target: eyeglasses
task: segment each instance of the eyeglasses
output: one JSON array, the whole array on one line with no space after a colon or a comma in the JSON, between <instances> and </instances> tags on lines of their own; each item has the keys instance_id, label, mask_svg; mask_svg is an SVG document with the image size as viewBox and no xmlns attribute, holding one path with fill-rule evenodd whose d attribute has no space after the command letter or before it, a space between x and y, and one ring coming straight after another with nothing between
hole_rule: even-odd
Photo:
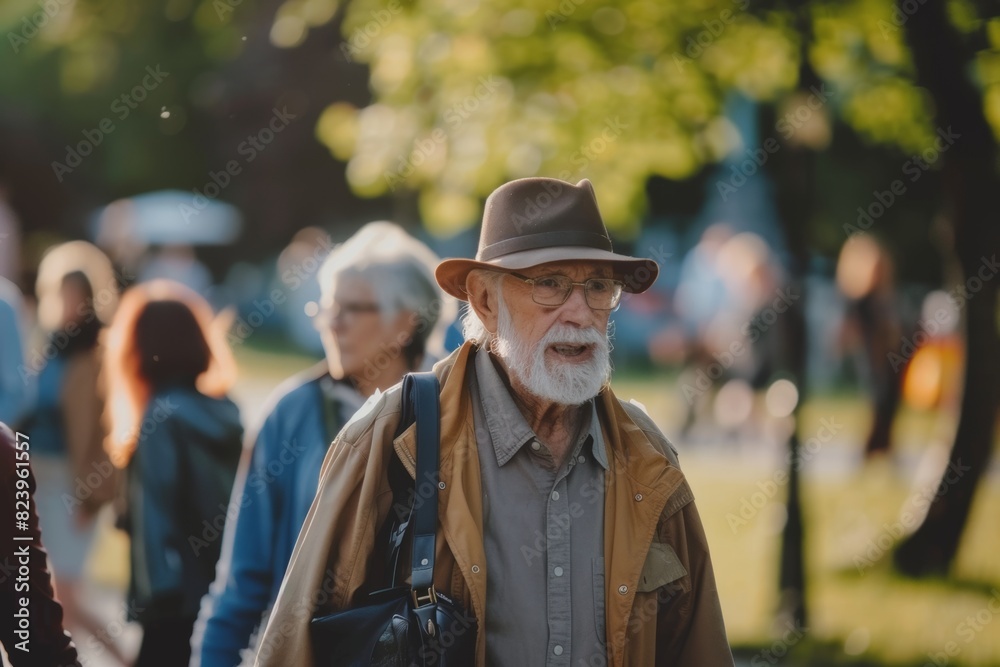
<instances>
[{"instance_id":1,"label":"eyeglasses","mask_svg":"<svg viewBox=\"0 0 1000 667\"><path fill-rule=\"evenodd\" d=\"M546 306L559 306L567 301L572 291L573 287L578 285L584 288L586 301L589 307L595 310L615 310L620 302L624 283L615 279L601 278L592 278L582 282L574 282L569 277L562 275L551 275L531 278L512 272L508 274L532 286L532 298L535 303Z\"/></svg>"},{"instance_id":2,"label":"eyeglasses","mask_svg":"<svg viewBox=\"0 0 1000 667\"><path fill-rule=\"evenodd\" d=\"M335 303L326 309L326 314L329 321L339 318L354 317L364 314L373 314L381 311L380 305L373 303L362 303Z\"/></svg>"}]
</instances>

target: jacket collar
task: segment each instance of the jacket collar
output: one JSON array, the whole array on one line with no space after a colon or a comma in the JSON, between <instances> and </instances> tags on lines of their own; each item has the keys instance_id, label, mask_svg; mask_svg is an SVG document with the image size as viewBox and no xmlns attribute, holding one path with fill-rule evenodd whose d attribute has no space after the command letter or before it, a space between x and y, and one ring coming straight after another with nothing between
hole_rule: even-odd
<instances>
[{"instance_id":1,"label":"jacket collar","mask_svg":"<svg viewBox=\"0 0 1000 667\"><path fill-rule=\"evenodd\" d=\"M683 476L678 469L670 465L664 454L656 448L642 430L626 412L613 392L608 387L598 398L609 459L613 460L611 467L613 472L626 475L632 484L646 490L642 492L648 496L668 498L683 483Z\"/></svg>"}]
</instances>

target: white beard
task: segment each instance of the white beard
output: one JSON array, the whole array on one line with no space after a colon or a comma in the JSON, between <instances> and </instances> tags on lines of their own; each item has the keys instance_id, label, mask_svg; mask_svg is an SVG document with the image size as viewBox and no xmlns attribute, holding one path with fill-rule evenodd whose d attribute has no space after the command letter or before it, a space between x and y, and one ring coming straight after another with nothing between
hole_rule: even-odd
<instances>
[{"instance_id":1,"label":"white beard","mask_svg":"<svg viewBox=\"0 0 1000 667\"><path fill-rule=\"evenodd\" d=\"M498 328L492 346L493 351L503 360L509 373L531 394L538 398L564 405L578 406L595 397L610 380L611 372L609 337L593 328L581 329L555 324L532 349L520 336L512 322L502 297L498 302ZM593 355L586 363L555 363L547 361L545 354L547 347L557 344L580 345L592 345Z\"/></svg>"}]
</instances>

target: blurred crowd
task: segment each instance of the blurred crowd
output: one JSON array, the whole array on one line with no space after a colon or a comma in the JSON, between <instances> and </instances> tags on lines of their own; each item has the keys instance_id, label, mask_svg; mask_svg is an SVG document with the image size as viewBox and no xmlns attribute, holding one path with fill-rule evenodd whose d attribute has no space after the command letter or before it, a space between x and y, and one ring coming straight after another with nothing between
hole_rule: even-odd
<instances>
[{"instance_id":1,"label":"blurred crowd","mask_svg":"<svg viewBox=\"0 0 1000 667\"><path fill-rule=\"evenodd\" d=\"M213 308L210 280L189 247L175 246L112 259L95 245L77 240L50 248L39 265L30 309L15 282L17 252L9 256L2 280L3 379L1 421L14 426L18 441L5 430L5 448L28 441L33 481L32 524L48 551L32 561L44 600L32 603L34 647L31 664L78 664L74 647L63 639L63 627L81 630L103 644L98 650L112 663L142 665L239 664L277 591L297 535L313 497L326 447L368 397L397 383L407 371L427 369L444 355L445 330L456 318L455 302L441 293L432 276L438 257L394 223L375 221L336 247L312 229L299 234L277 261L284 285L250 301L257 310L237 315L235 308ZM292 378L276 390L262 420L248 420L230 398L236 371L231 348L289 306L309 319L314 329L291 328L307 348L317 338L324 357L314 368ZM83 603L79 585L102 517L129 536L128 619L142 626L141 644L133 661ZM3 645L14 646L16 636L4 634ZM253 427L244 438L244 422Z\"/></svg>"},{"instance_id":2,"label":"blurred crowd","mask_svg":"<svg viewBox=\"0 0 1000 667\"><path fill-rule=\"evenodd\" d=\"M753 231L722 222L702 225L687 249L681 239L668 237L666 245L678 250L670 260L673 265L647 295L624 305L617 321L617 338L632 343L625 355L637 355L662 367L679 369L677 398L686 413L677 436L686 441L718 443L741 438L757 438L771 418L789 414L806 391L860 390L867 398L873 419L861 453L868 459L891 451L893 420L903 405L919 410L956 410L962 359L959 304L944 291L915 286L899 288L892 253L874 235L858 234L847 238L834 265L826 267L818 263L796 279L789 274L789 260L766 226ZM795 390L790 400L772 401L769 397L791 382ZM805 369L796 369L795 356L804 345ZM647 238L645 248L657 246Z\"/></svg>"},{"instance_id":3,"label":"blurred crowd","mask_svg":"<svg viewBox=\"0 0 1000 667\"><path fill-rule=\"evenodd\" d=\"M432 275L438 258L428 246L391 222L372 222L339 243L317 227L300 230L269 267L238 262L220 282L198 258L197 243L230 243L240 226L230 211L202 212L198 239L166 237L156 221L136 225L137 211L150 201L113 203L98 218L93 241L72 241L49 247L36 268L22 266L18 220L0 196L0 421L29 437L35 506L48 560L37 576L52 577L61 612L42 612L53 638L77 628L99 641L110 664L236 665L247 659L278 588L312 498L326 447L368 397L397 383L406 372L427 369L459 343L456 302L441 292ZM899 296L891 254L869 234L848 238L827 285L792 281L778 248L758 233L718 222L705 227L686 251L679 243L661 282L650 293L626 300L616 317L617 360L624 367L639 359L678 369L678 402L685 410L680 439L704 439L706 425L733 438L761 430L766 411L785 416L796 407L791 314L820 319L816 345L834 348L810 354L854 362L854 376L868 389L873 417L864 452L872 456L891 450L893 419L903 402L921 408L954 405L961 355L957 310L942 292L929 292L916 319ZM137 657L109 636L80 597L85 565L101 523L113 524L130 538L127 616L143 629ZM242 414L230 396L236 378L232 349L260 332L279 335L322 361L278 387L259 416ZM73 645L52 639L51 650L63 652L49 664L75 664ZM756 400L792 382L791 400ZM803 295L807 288L818 298L807 312Z\"/></svg>"}]
</instances>

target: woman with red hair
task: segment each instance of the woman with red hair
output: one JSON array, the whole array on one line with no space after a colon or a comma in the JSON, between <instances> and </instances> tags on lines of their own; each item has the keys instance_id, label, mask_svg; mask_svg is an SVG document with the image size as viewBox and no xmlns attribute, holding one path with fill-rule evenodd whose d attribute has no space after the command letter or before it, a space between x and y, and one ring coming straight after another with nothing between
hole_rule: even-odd
<instances>
[{"instance_id":1,"label":"woman with red hair","mask_svg":"<svg viewBox=\"0 0 1000 667\"><path fill-rule=\"evenodd\" d=\"M187 665L190 651L189 640L201 598L211 583L221 548L220 535L241 452L242 432L238 408L226 395L233 382L233 360L220 332L212 327L212 313L206 301L191 290L171 281L155 281L134 287L124 295L109 332L107 362L111 432L107 449L114 463L126 470L123 505L118 525L130 534L131 574L128 609L131 618L142 624L144 635L136 665Z\"/></svg>"}]
</instances>

